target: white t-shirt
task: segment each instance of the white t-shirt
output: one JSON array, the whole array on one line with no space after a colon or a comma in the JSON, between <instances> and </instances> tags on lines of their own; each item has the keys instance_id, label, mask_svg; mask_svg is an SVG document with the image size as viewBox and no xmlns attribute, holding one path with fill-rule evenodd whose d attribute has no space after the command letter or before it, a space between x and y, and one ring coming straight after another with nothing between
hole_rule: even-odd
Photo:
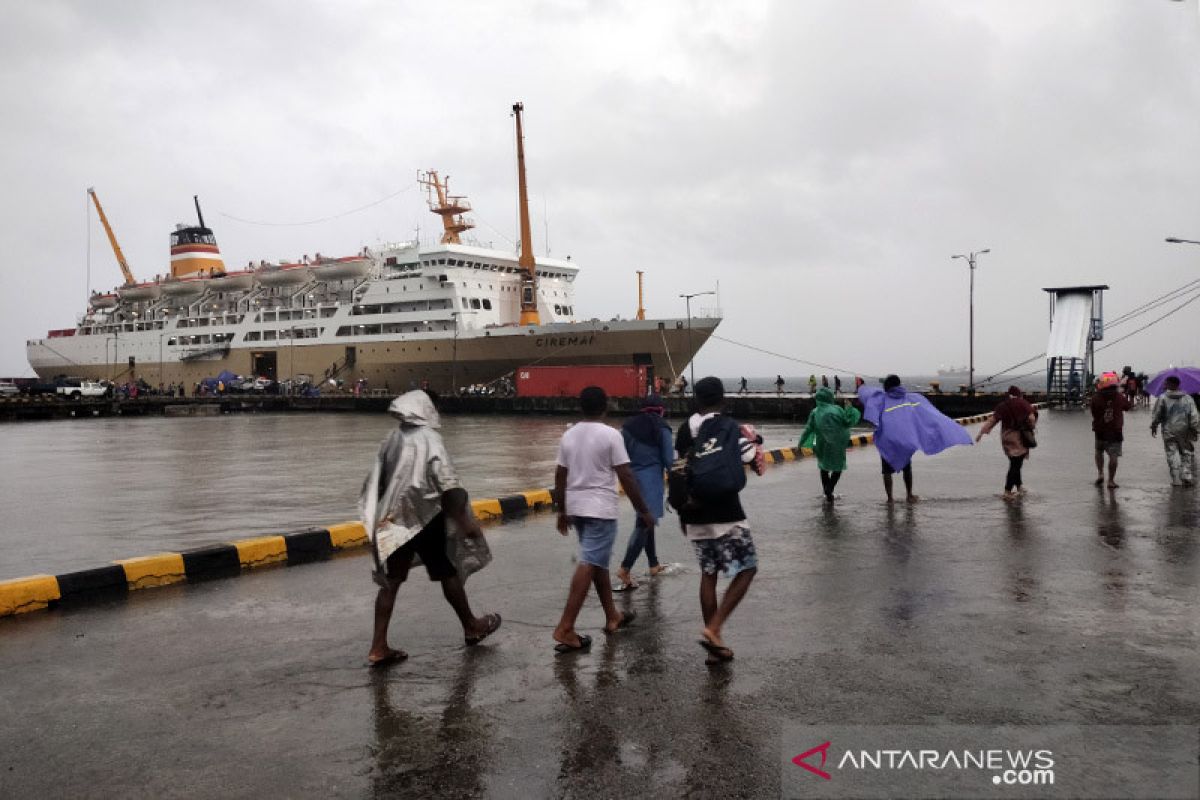
<instances>
[{"instance_id":1,"label":"white t-shirt","mask_svg":"<svg viewBox=\"0 0 1200 800\"><path fill-rule=\"evenodd\" d=\"M561 439L556 463L568 470L566 486L566 510L569 515L608 519L618 519L619 502L615 467L630 462L621 434L617 430L602 422L582 421L569 428Z\"/></svg>"}]
</instances>

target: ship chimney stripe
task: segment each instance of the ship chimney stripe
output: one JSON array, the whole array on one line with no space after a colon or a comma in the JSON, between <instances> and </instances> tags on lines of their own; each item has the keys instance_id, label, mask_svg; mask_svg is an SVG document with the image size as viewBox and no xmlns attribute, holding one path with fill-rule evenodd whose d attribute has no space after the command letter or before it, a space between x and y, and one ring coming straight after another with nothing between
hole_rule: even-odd
<instances>
[{"instance_id":1,"label":"ship chimney stripe","mask_svg":"<svg viewBox=\"0 0 1200 800\"><path fill-rule=\"evenodd\" d=\"M219 249L217 246L208 244L181 244L170 248L172 255L189 252L214 253L219 253Z\"/></svg>"}]
</instances>

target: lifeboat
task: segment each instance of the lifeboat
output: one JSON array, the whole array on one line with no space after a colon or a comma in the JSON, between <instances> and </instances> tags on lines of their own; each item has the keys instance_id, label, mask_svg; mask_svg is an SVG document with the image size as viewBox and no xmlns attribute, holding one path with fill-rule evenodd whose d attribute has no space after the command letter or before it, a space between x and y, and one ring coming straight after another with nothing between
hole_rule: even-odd
<instances>
[{"instance_id":1,"label":"lifeboat","mask_svg":"<svg viewBox=\"0 0 1200 800\"><path fill-rule=\"evenodd\" d=\"M308 264L296 263L294 264L269 265L255 270L255 276L262 285L269 286L278 286L302 284L311 279L311 269Z\"/></svg>"},{"instance_id":2,"label":"lifeboat","mask_svg":"<svg viewBox=\"0 0 1200 800\"><path fill-rule=\"evenodd\" d=\"M350 256L342 258L326 260L315 265L312 269L313 276L318 280L326 281L364 278L369 274L371 267L371 261L365 256Z\"/></svg>"},{"instance_id":3,"label":"lifeboat","mask_svg":"<svg viewBox=\"0 0 1200 800\"><path fill-rule=\"evenodd\" d=\"M93 309L106 309L116 307L118 300L117 293L99 294L92 294L90 300L90 304Z\"/></svg>"},{"instance_id":4,"label":"lifeboat","mask_svg":"<svg viewBox=\"0 0 1200 800\"><path fill-rule=\"evenodd\" d=\"M210 285L214 290L225 291L242 290L251 288L254 280L254 273L249 270L233 272L215 276L210 279Z\"/></svg>"},{"instance_id":5,"label":"lifeboat","mask_svg":"<svg viewBox=\"0 0 1200 800\"><path fill-rule=\"evenodd\" d=\"M144 282L146 283L135 284L119 288L117 294L121 300L135 302L157 299L161 295L162 289L158 282Z\"/></svg>"},{"instance_id":6,"label":"lifeboat","mask_svg":"<svg viewBox=\"0 0 1200 800\"><path fill-rule=\"evenodd\" d=\"M187 297L201 294L207 287L208 278L191 277L179 279L169 279L162 282L162 291L170 297Z\"/></svg>"}]
</instances>

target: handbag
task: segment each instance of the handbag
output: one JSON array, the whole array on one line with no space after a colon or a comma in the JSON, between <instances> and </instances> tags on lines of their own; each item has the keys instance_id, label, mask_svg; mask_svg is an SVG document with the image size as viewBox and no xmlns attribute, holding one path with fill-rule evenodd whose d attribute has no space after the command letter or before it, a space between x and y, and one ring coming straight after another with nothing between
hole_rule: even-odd
<instances>
[{"instance_id":1,"label":"handbag","mask_svg":"<svg viewBox=\"0 0 1200 800\"><path fill-rule=\"evenodd\" d=\"M1033 449L1037 447L1038 443L1034 429L1027 427L1022 427L1019 432L1022 444L1028 449Z\"/></svg>"},{"instance_id":2,"label":"handbag","mask_svg":"<svg viewBox=\"0 0 1200 800\"><path fill-rule=\"evenodd\" d=\"M466 535L453 520L446 519L446 530L447 555L461 579L465 582L468 577L486 567L492 560L492 554L484 536L475 537Z\"/></svg>"}]
</instances>

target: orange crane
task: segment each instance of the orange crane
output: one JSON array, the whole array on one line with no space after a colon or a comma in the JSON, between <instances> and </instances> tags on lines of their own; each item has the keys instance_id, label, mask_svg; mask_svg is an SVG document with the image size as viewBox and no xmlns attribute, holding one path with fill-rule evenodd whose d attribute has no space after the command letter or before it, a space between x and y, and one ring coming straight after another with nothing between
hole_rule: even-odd
<instances>
[{"instance_id":1,"label":"orange crane","mask_svg":"<svg viewBox=\"0 0 1200 800\"><path fill-rule=\"evenodd\" d=\"M98 213L100 221L104 228L114 253L124 277L126 286L133 286L136 282L103 210L99 200L93 188L89 187L87 191L93 202Z\"/></svg>"},{"instance_id":2,"label":"orange crane","mask_svg":"<svg viewBox=\"0 0 1200 800\"><path fill-rule=\"evenodd\" d=\"M518 161L520 234L521 250L518 263L524 274L521 284L519 325L540 325L537 299L537 284L535 260L533 255L526 183L522 125L521 118L524 103L517 102L512 107L516 122L517 153Z\"/></svg>"}]
</instances>

